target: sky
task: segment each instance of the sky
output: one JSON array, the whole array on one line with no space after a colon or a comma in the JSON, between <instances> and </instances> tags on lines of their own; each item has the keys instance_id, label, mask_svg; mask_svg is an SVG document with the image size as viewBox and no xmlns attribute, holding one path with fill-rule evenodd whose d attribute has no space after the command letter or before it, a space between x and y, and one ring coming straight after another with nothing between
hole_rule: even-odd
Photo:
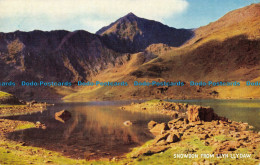
<instances>
[{"instance_id":1,"label":"sky","mask_svg":"<svg viewBox=\"0 0 260 165\"><path fill-rule=\"evenodd\" d=\"M188 28L186 29L197 28L206 25L211 22L215 21L230 11L239 8L255 3L259 3L260 0L0 0L0 32L12 32L17 30L24 31L41 30L45 31L56 30L67 30L71 31L78 30L85 30L94 33L104 26L106 26L123 16L131 12L140 17L158 21L169 26L177 28Z\"/></svg>"}]
</instances>

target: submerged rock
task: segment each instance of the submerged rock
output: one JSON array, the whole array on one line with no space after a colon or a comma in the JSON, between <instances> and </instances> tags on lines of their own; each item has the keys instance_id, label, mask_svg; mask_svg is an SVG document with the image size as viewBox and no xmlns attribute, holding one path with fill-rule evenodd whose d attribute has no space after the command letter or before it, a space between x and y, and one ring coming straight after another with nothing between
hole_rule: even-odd
<instances>
[{"instance_id":1,"label":"submerged rock","mask_svg":"<svg viewBox=\"0 0 260 165\"><path fill-rule=\"evenodd\" d=\"M129 121L125 121L123 124L126 126L131 126L132 124L132 122L128 120Z\"/></svg>"},{"instance_id":2,"label":"submerged rock","mask_svg":"<svg viewBox=\"0 0 260 165\"><path fill-rule=\"evenodd\" d=\"M41 121L37 121L35 124L35 126L36 128L47 129L46 125L45 124L40 122Z\"/></svg>"}]
</instances>

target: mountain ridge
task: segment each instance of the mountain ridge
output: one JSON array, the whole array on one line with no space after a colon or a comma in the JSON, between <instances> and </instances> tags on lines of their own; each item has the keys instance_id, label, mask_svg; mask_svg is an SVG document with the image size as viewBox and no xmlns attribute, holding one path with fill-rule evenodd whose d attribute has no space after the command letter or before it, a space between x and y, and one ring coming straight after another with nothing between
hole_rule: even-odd
<instances>
[{"instance_id":1,"label":"mountain ridge","mask_svg":"<svg viewBox=\"0 0 260 165\"><path fill-rule=\"evenodd\" d=\"M171 28L155 21L148 20L147 24L145 19L140 18L131 13L119 19L111 24L114 28L103 29L104 33L108 32L108 35L99 35L90 33L84 30L73 31L59 30L47 32L37 30L30 32L24 32L18 31L10 33L0 33L0 67L2 71L0 78L4 81L9 81L14 79L18 81L70 81L75 84L78 81L85 81L102 79L102 81L129 81L138 80L142 81L155 80L167 81L174 80L179 80L188 81L192 79L197 80L234 80L257 79L259 59L257 52L259 49L259 26L260 20L258 8L260 4L255 4L229 13L242 13L247 10L249 14L245 15L246 19L240 18L241 22L233 23L228 26L224 26L229 19L221 19L206 26L195 29L195 36L191 35L191 30L185 31L191 39L187 40L184 35L182 46L176 47L163 43L158 43L148 37L154 37L155 34L161 34L165 31L157 27L170 28L174 33L176 28ZM140 90L129 88L116 91L116 88L99 88L97 93L89 94L95 98L112 98L123 99L116 94L126 91L125 95L130 97L139 96L140 98L153 97L165 97L169 95L173 95L177 98L182 98L184 95L198 97L211 97L212 89L206 89L205 92L197 93L197 89L185 88L180 89L170 88L165 94L157 95L158 88L150 89L140 87ZM28 97L40 95L41 91L30 88L8 88L0 87L2 89L15 94L21 98L21 95ZM138 20L145 24L142 25L155 25L154 26L144 26L151 29L144 32L139 27ZM145 35L145 41L138 37L148 32L152 34ZM78 90L82 92L81 88L70 89L72 93ZM166 41L171 36L166 29ZM231 14L231 18L235 21L236 14ZM135 47L142 41L141 47ZM45 91L53 91L51 88ZM91 91L96 92L92 87ZM154 30L159 31L154 34ZM112 93L116 93L114 97ZM190 95L188 90L191 90Z\"/></svg>"},{"instance_id":2,"label":"mountain ridge","mask_svg":"<svg viewBox=\"0 0 260 165\"><path fill-rule=\"evenodd\" d=\"M78 98L85 100L91 100L91 98L100 98L105 100L120 99L151 99L155 98L160 99L199 99L204 98L237 99L260 98L260 90L254 88L258 87L247 87L245 81L259 81L260 77L260 69L259 71L260 59L259 53L260 47L260 34L259 27L260 23L259 4L255 4L230 12L218 20L205 26L195 29L195 36L181 47L173 47L163 44L154 44L149 46L144 52L148 54L156 55L157 57L145 63L137 63L143 59L144 55L139 53L136 59L132 59L125 65L104 70L93 79L99 79L103 77L104 82L112 78L115 81L126 81L133 85L133 81L145 82L158 81L162 82L179 81L185 81L184 87L165 87L163 90L158 87L148 87L144 86L123 88L110 88L106 87L90 90L82 88L79 93L68 95L63 99L66 101L75 100ZM213 81L217 82L222 81L227 82L240 81L242 86L230 87L223 87L219 86L213 87L195 87L189 86L189 81ZM242 18L239 13L248 13ZM236 14L239 14L237 23ZM116 71L116 74L108 74ZM229 18L234 21L229 22Z\"/></svg>"}]
</instances>

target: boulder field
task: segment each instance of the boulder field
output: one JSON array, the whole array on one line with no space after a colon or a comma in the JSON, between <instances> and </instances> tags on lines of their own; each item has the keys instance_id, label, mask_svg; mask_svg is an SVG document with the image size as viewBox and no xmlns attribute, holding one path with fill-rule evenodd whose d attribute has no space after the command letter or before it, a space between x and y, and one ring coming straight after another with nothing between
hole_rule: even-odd
<instances>
[{"instance_id":1,"label":"boulder field","mask_svg":"<svg viewBox=\"0 0 260 165\"><path fill-rule=\"evenodd\" d=\"M197 138L198 141L202 141L204 145L212 147L212 151L208 154L213 154L217 155L224 154L231 154L246 148L248 154L252 154L252 158L259 161L260 134L252 130L254 126L250 126L246 123L231 121L224 117L219 117L212 108L193 105L184 104L167 102L159 100L157 101L154 100L143 103L133 103L129 106L121 107L121 109L128 110L133 110L133 108L138 108L134 111L141 111L145 112L149 111L161 113L173 116L174 119L166 123L158 123L155 121L150 121L148 124L148 128L155 137L153 141L131 155L133 158L137 158L141 156L153 155L167 150L186 140ZM193 150L194 154L199 149L199 148Z\"/></svg>"}]
</instances>

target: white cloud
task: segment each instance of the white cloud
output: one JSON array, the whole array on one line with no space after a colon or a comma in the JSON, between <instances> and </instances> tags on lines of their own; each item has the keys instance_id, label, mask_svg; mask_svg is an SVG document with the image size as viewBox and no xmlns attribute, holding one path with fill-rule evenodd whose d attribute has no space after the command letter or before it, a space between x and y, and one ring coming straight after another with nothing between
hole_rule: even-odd
<instances>
[{"instance_id":1,"label":"white cloud","mask_svg":"<svg viewBox=\"0 0 260 165\"><path fill-rule=\"evenodd\" d=\"M37 18L42 17L41 23L43 22L49 24L55 22L64 23L69 20L73 20L73 22L78 25L82 25L78 29L81 29L85 27L88 27L93 30L97 30L103 26L107 25L109 22L113 21L118 18L125 15L130 12L134 13L138 16L150 19L161 21L164 19L176 14L181 13L187 9L188 3L186 0L119 0L0 0L0 19L8 18L10 22L11 21L16 21L21 18ZM66 30L66 24L64 25L59 26ZM2 26L8 26L6 25L0 25L0 31ZM23 25L24 28L29 25ZM73 27L76 29L77 27Z\"/></svg>"}]
</instances>

